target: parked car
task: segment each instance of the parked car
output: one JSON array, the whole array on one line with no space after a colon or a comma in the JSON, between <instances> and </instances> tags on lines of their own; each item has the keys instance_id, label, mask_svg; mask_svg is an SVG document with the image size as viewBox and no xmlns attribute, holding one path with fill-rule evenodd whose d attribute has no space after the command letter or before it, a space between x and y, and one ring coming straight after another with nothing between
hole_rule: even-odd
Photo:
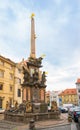
<instances>
[{"instance_id":1,"label":"parked car","mask_svg":"<svg viewBox=\"0 0 80 130\"><path fill-rule=\"evenodd\" d=\"M76 122L78 122L78 118L80 115L80 110L79 109L75 109L73 113L73 120Z\"/></svg>"},{"instance_id":2,"label":"parked car","mask_svg":"<svg viewBox=\"0 0 80 130\"><path fill-rule=\"evenodd\" d=\"M72 119L74 116L74 112L76 111L80 111L80 107L78 106L74 106L76 107L72 107L68 110L68 114L71 115Z\"/></svg>"},{"instance_id":3,"label":"parked car","mask_svg":"<svg viewBox=\"0 0 80 130\"><path fill-rule=\"evenodd\" d=\"M72 117L73 120L73 114L75 110L75 107L71 107L68 112L68 115Z\"/></svg>"},{"instance_id":4,"label":"parked car","mask_svg":"<svg viewBox=\"0 0 80 130\"><path fill-rule=\"evenodd\" d=\"M80 114L78 117L78 124L80 127Z\"/></svg>"},{"instance_id":5,"label":"parked car","mask_svg":"<svg viewBox=\"0 0 80 130\"><path fill-rule=\"evenodd\" d=\"M0 108L0 114L4 113L6 111L2 108Z\"/></svg>"},{"instance_id":6,"label":"parked car","mask_svg":"<svg viewBox=\"0 0 80 130\"><path fill-rule=\"evenodd\" d=\"M68 108L64 107L60 106L62 107L59 107L60 112L63 113L67 113L68 112Z\"/></svg>"}]
</instances>

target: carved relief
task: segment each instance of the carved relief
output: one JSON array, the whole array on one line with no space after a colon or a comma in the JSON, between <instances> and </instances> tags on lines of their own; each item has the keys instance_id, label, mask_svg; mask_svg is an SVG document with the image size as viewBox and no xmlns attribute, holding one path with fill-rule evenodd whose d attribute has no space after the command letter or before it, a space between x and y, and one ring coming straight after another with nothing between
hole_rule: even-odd
<instances>
[{"instance_id":1,"label":"carved relief","mask_svg":"<svg viewBox=\"0 0 80 130\"><path fill-rule=\"evenodd\" d=\"M29 59L29 63L30 63L37 66L41 66L42 62L42 59L44 58L40 57L35 59L31 57Z\"/></svg>"}]
</instances>

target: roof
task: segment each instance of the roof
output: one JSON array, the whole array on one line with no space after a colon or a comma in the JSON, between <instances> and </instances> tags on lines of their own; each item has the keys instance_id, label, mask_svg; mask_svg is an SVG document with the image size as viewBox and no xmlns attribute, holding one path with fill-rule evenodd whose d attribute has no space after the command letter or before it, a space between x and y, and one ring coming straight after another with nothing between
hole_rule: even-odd
<instances>
[{"instance_id":1,"label":"roof","mask_svg":"<svg viewBox=\"0 0 80 130\"><path fill-rule=\"evenodd\" d=\"M77 92L76 88L70 88L72 89L67 89L60 93L59 96L68 95L76 95L77 93Z\"/></svg>"},{"instance_id":2,"label":"roof","mask_svg":"<svg viewBox=\"0 0 80 130\"><path fill-rule=\"evenodd\" d=\"M6 62L15 66L15 62L14 62L8 58L6 58L1 55L0 54L0 59L6 61Z\"/></svg>"},{"instance_id":3,"label":"roof","mask_svg":"<svg viewBox=\"0 0 80 130\"><path fill-rule=\"evenodd\" d=\"M78 77L76 84L80 84L80 79Z\"/></svg>"}]
</instances>

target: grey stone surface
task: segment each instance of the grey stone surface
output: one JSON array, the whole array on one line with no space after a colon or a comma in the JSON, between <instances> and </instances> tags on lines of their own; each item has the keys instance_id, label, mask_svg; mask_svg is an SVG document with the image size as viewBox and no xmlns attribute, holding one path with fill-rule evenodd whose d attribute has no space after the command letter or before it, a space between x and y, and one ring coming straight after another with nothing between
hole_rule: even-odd
<instances>
[{"instance_id":1,"label":"grey stone surface","mask_svg":"<svg viewBox=\"0 0 80 130\"><path fill-rule=\"evenodd\" d=\"M15 122L13 122L3 120L0 120L0 130L17 130L16 127L20 125L23 125Z\"/></svg>"},{"instance_id":2,"label":"grey stone surface","mask_svg":"<svg viewBox=\"0 0 80 130\"><path fill-rule=\"evenodd\" d=\"M71 124L66 124L68 125L62 125L50 127L46 128L38 129L39 130L71 130Z\"/></svg>"}]
</instances>

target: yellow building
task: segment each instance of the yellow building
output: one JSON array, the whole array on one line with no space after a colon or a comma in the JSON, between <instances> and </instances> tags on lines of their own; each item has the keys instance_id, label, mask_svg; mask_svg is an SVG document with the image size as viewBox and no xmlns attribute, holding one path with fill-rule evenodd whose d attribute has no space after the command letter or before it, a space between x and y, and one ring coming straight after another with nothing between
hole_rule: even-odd
<instances>
[{"instance_id":1,"label":"yellow building","mask_svg":"<svg viewBox=\"0 0 80 130\"><path fill-rule=\"evenodd\" d=\"M22 86L21 85L23 81L23 76L21 64L16 64L15 71L14 84L14 106L15 104L16 100L18 104L22 103Z\"/></svg>"},{"instance_id":2,"label":"yellow building","mask_svg":"<svg viewBox=\"0 0 80 130\"><path fill-rule=\"evenodd\" d=\"M2 108L6 109L6 104L8 100L9 105L15 105L15 104L17 100L18 104L22 103L22 87L21 85L23 81L23 76L21 64L17 64L12 61L11 60L6 58L2 56L0 56L0 108Z\"/></svg>"},{"instance_id":3,"label":"yellow building","mask_svg":"<svg viewBox=\"0 0 80 130\"><path fill-rule=\"evenodd\" d=\"M60 102L60 105L67 104L72 104L77 105L78 103L78 101L77 92L75 88L71 88L73 89L67 89L60 93L59 96L59 100L60 98L62 102Z\"/></svg>"},{"instance_id":4,"label":"yellow building","mask_svg":"<svg viewBox=\"0 0 80 130\"><path fill-rule=\"evenodd\" d=\"M6 102L8 101L11 106L13 103L13 102L14 98L13 100L14 94L14 81L15 67L15 63L9 59L6 58L2 56L0 56L0 107L2 108L6 108Z\"/></svg>"}]
</instances>

